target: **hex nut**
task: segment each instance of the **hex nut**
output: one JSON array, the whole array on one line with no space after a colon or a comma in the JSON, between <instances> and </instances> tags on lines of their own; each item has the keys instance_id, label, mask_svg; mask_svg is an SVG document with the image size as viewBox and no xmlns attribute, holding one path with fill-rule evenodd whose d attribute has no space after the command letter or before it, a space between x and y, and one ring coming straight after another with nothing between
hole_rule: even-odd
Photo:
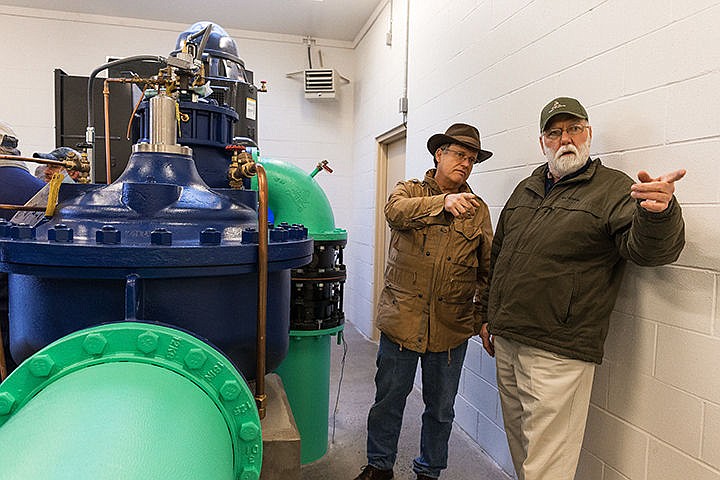
<instances>
[{"instance_id":1,"label":"hex nut","mask_svg":"<svg viewBox=\"0 0 720 480\"><path fill-rule=\"evenodd\" d=\"M164 228L158 228L154 230L150 233L151 240L151 244L153 245L168 246L172 245L172 232L171 232Z\"/></svg>"},{"instance_id":2,"label":"hex nut","mask_svg":"<svg viewBox=\"0 0 720 480\"><path fill-rule=\"evenodd\" d=\"M11 227L11 238L17 240L31 240L35 239L35 228L26 224L22 223Z\"/></svg>"},{"instance_id":3,"label":"hex nut","mask_svg":"<svg viewBox=\"0 0 720 480\"><path fill-rule=\"evenodd\" d=\"M52 241L60 243L73 243L73 229L63 224L58 224L53 228L49 229L47 233L49 242Z\"/></svg>"},{"instance_id":4,"label":"hex nut","mask_svg":"<svg viewBox=\"0 0 720 480\"><path fill-rule=\"evenodd\" d=\"M137 341L137 348L144 353L148 354L157 349L158 346L159 336L154 333L150 331L146 331L138 336Z\"/></svg>"},{"instance_id":5,"label":"hex nut","mask_svg":"<svg viewBox=\"0 0 720 480\"><path fill-rule=\"evenodd\" d=\"M201 245L220 245L222 235L220 231L214 228L210 227L205 229L200 232L199 240Z\"/></svg>"},{"instance_id":6,"label":"hex nut","mask_svg":"<svg viewBox=\"0 0 720 480\"><path fill-rule=\"evenodd\" d=\"M236 380L227 380L221 387L219 391L222 398L227 401L232 401L238 398L240 394L241 390L240 386Z\"/></svg>"},{"instance_id":7,"label":"hex nut","mask_svg":"<svg viewBox=\"0 0 720 480\"><path fill-rule=\"evenodd\" d=\"M103 334L97 333L92 333L87 335L82 345L83 349L89 354L94 355L98 355L102 353L108 343Z\"/></svg>"},{"instance_id":8,"label":"hex nut","mask_svg":"<svg viewBox=\"0 0 720 480\"><path fill-rule=\"evenodd\" d=\"M14 405L16 400L13 395L8 392L2 392L0 395L0 416L6 415L10 413Z\"/></svg>"},{"instance_id":9,"label":"hex nut","mask_svg":"<svg viewBox=\"0 0 720 480\"><path fill-rule=\"evenodd\" d=\"M241 480L258 480L259 478L259 473L256 467L252 466L245 466L242 473L240 477Z\"/></svg>"},{"instance_id":10,"label":"hex nut","mask_svg":"<svg viewBox=\"0 0 720 480\"><path fill-rule=\"evenodd\" d=\"M96 242L100 244L119 244L121 241L121 232L111 225L104 225L101 229L96 231Z\"/></svg>"},{"instance_id":11,"label":"hex nut","mask_svg":"<svg viewBox=\"0 0 720 480\"><path fill-rule=\"evenodd\" d=\"M31 360L29 365L29 369L32 374L37 377L45 377L49 376L51 371L55 364L53 359L49 355L45 354L40 354L34 356Z\"/></svg>"},{"instance_id":12,"label":"hex nut","mask_svg":"<svg viewBox=\"0 0 720 480\"><path fill-rule=\"evenodd\" d=\"M249 422L244 422L241 426L239 435L242 440L247 441L251 441L257 438L259 431L259 427L255 423Z\"/></svg>"},{"instance_id":13,"label":"hex nut","mask_svg":"<svg viewBox=\"0 0 720 480\"><path fill-rule=\"evenodd\" d=\"M207 359L207 355L202 349L198 348L190 349L185 358L184 361L188 368L193 370L201 368Z\"/></svg>"}]
</instances>

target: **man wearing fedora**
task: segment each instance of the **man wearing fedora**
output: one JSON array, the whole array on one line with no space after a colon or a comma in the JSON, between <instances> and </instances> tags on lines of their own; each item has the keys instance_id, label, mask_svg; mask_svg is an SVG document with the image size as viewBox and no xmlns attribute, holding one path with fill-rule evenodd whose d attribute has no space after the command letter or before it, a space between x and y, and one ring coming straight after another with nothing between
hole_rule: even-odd
<instances>
[{"instance_id":1,"label":"man wearing fedora","mask_svg":"<svg viewBox=\"0 0 720 480\"><path fill-rule=\"evenodd\" d=\"M480 332L483 319L480 315L479 298L486 288L492 237L491 222L487 205L474 194L466 182L475 164L488 159L493 153L481 149L479 132L474 126L454 123L444 134L431 135L427 145L436 167L427 171L422 181L415 179L399 182L389 197L384 210L391 234L384 284L377 310L377 327L382 332L377 355L376 396L368 417L367 455L368 463L356 480L392 480L406 397L412 391L418 360L421 364L424 411L422 421L420 454L412 464L418 480L435 479L447 465L448 443L454 417L454 403L468 339Z\"/></svg>"},{"instance_id":2,"label":"man wearing fedora","mask_svg":"<svg viewBox=\"0 0 720 480\"><path fill-rule=\"evenodd\" d=\"M684 224L679 203L673 195L675 182L684 176L685 170L680 170L655 178L640 170L637 183L624 173L604 166L599 159L590 158L592 131L585 108L575 98L559 97L549 102L541 111L539 142L547 161L516 187L500 215L492 248L489 291L482 303L487 309L487 324L483 325L481 335L484 347L491 356L496 356L497 379L506 434L518 480L573 480L583 440L595 366L601 362L611 313L619 290L626 261L645 266L669 264L677 259L684 245Z\"/></svg>"}]
</instances>

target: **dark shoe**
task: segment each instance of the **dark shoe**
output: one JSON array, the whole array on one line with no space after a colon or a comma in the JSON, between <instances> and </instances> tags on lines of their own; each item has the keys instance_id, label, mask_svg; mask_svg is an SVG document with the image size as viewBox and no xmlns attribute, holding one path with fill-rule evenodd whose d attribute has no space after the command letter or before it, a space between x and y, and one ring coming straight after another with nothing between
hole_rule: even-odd
<instances>
[{"instance_id":1,"label":"dark shoe","mask_svg":"<svg viewBox=\"0 0 720 480\"><path fill-rule=\"evenodd\" d=\"M353 480L389 480L393 479L393 470L381 470L374 467L370 465L366 465L363 469L362 473Z\"/></svg>"},{"instance_id":2,"label":"dark shoe","mask_svg":"<svg viewBox=\"0 0 720 480\"><path fill-rule=\"evenodd\" d=\"M430 477L422 474L417 474L417 480L438 480L434 477Z\"/></svg>"}]
</instances>

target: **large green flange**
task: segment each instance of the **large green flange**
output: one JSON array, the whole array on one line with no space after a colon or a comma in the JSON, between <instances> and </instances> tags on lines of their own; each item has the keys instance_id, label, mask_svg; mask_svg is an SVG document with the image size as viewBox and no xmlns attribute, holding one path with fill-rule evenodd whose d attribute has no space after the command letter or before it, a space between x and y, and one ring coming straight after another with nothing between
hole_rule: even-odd
<instances>
[{"instance_id":1,"label":"large green flange","mask_svg":"<svg viewBox=\"0 0 720 480\"><path fill-rule=\"evenodd\" d=\"M192 335L166 326L135 322L119 322L75 332L51 344L25 361L0 386L0 478L27 479L33 478L82 480L87 479L211 479L255 480L259 478L262 461L262 443L260 422L253 395L242 376L222 353Z\"/></svg>"}]
</instances>

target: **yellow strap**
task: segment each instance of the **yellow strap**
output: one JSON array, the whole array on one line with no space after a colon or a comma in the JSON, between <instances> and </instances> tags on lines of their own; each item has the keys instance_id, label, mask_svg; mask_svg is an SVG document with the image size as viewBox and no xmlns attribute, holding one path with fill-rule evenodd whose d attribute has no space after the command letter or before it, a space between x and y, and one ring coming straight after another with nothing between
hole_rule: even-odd
<instances>
[{"instance_id":1,"label":"yellow strap","mask_svg":"<svg viewBox=\"0 0 720 480\"><path fill-rule=\"evenodd\" d=\"M176 109L176 115L177 127L178 137L181 137L181 114L179 106L179 101L175 101Z\"/></svg>"},{"instance_id":2,"label":"yellow strap","mask_svg":"<svg viewBox=\"0 0 720 480\"><path fill-rule=\"evenodd\" d=\"M52 217L58 202L58 198L60 186L62 184L64 177L63 173L58 173L54 174L49 184L49 188L48 199L45 215L47 217Z\"/></svg>"}]
</instances>

